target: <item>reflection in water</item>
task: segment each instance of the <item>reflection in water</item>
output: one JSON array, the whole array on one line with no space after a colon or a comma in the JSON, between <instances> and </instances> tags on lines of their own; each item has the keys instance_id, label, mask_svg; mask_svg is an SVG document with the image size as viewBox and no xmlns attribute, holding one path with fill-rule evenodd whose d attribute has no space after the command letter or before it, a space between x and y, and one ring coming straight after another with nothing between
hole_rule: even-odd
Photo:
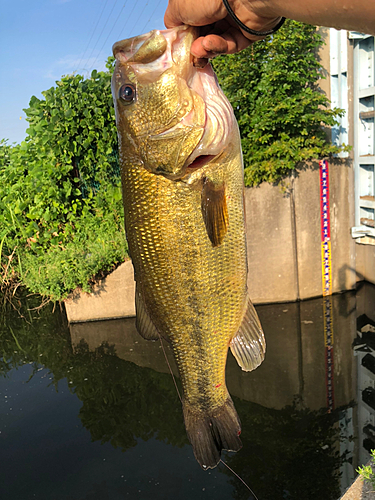
<instances>
[{"instance_id":1,"label":"reflection in water","mask_svg":"<svg viewBox=\"0 0 375 500\"><path fill-rule=\"evenodd\" d=\"M243 449L236 454L227 454L225 460L249 484L260 500L294 499L298 500L322 498L336 500L354 477L356 467L368 459L369 436L375 412L362 398L362 385L368 383L369 359L363 360L370 351L368 329L357 339L357 318L361 320L360 329L374 322L375 287L366 284L357 292L332 297L333 347L333 369L327 362L322 298L298 303L257 306L267 339L267 350L265 362L255 372L243 373L230 353L227 366L227 384L242 422ZM75 324L68 329L60 313L45 309L29 324L14 315L4 316L0 332L0 373L6 376L15 367L31 362L36 374L41 362L50 372L53 383L67 379L69 389L81 402L79 417L84 427L89 430L93 441L109 444L124 451L148 446L148 455L155 452L157 442L169 443L166 459L173 471L174 449L190 450L184 429L181 406L159 342L146 342L137 334L133 319ZM252 499L251 494L224 467L218 476L226 477L232 489L220 489L215 498ZM186 493L186 498L208 498L206 493L202 490ZM156 498L170 498L177 493L153 492L149 494ZM177 373L169 346L164 344L173 371ZM186 469L198 472L199 466L191 458ZM161 476L169 471L163 469L158 472ZM352 345L355 338L355 357Z\"/></svg>"}]
</instances>

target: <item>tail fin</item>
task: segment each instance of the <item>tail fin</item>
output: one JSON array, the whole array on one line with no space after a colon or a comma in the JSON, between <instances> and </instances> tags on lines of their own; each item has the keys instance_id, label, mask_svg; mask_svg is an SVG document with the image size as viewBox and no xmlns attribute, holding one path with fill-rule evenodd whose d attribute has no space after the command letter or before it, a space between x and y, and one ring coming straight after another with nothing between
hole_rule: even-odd
<instances>
[{"instance_id":1,"label":"tail fin","mask_svg":"<svg viewBox=\"0 0 375 500\"><path fill-rule=\"evenodd\" d=\"M230 396L224 405L211 412L200 412L186 403L184 403L183 408L185 425L188 437L192 445L195 457L198 462L204 470L216 467L220 460L222 450L237 451L241 449L242 445L239 436L241 432L241 424L235 408Z\"/></svg>"}]
</instances>

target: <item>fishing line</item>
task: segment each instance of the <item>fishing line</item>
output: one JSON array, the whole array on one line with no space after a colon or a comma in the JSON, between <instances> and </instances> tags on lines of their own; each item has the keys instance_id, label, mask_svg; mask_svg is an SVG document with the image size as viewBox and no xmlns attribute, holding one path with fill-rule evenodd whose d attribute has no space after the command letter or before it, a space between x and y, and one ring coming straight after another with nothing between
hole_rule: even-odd
<instances>
[{"instance_id":1,"label":"fishing line","mask_svg":"<svg viewBox=\"0 0 375 500\"><path fill-rule=\"evenodd\" d=\"M166 353L160 334L158 333L160 341L161 346L165 357L165 359L169 368L175 387L181 403L182 403L182 398L179 391L174 375L172 370L168 359Z\"/></svg>"},{"instance_id":2,"label":"fishing line","mask_svg":"<svg viewBox=\"0 0 375 500\"><path fill-rule=\"evenodd\" d=\"M122 33L124 32L125 28L127 25L132 16L134 10L138 3L134 2L133 7L128 18L127 19L122 29L117 38L117 39L121 39L119 38L122 37Z\"/></svg>"},{"instance_id":3,"label":"fishing line","mask_svg":"<svg viewBox=\"0 0 375 500\"><path fill-rule=\"evenodd\" d=\"M133 33L134 29L138 23L149 2L147 1L137 20L135 24L134 25L133 29L130 33L130 37L132 33Z\"/></svg>"},{"instance_id":4,"label":"fishing line","mask_svg":"<svg viewBox=\"0 0 375 500\"><path fill-rule=\"evenodd\" d=\"M164 355L166 361L168 366L178 395L181 402L182 404L182 398L179 391L174 375L167 357L162 340L161 336L158 332L160 342ZM255 500L259 500L255 493L253 491L239 475L228 465L221 459L220 458L220 462L224 464L244 485L251 493L253 496Z\"/></svg>"},{"instance_id":5,"label":"fishing line","mask_svg":"<svg viewBox=\"0 0 375 500\"><path fill-rule=\"evenodd\" d=\"M148 20L144 26L141 31L141 33L144 33L145 29L149 23L151 19L154 15L156 11L161 3L162 0L159 0L159 1L156 6L154 10Z\"/></svg>"},{"instance_id":6,"label":"fishing line","mask_svg":"<svg viewBox=\"0 0 375 500\"><path fill-rule=\"evenodd\" d=\"M89 61L92 56L99 41L108 23L110 17L115 7L118 2L118 0L116 0L108 16L106 21L98 38L92 50L88 59ZM85 67L84 70L86 67L85 65Z\"/></svg>"},{"instance_id":7,"label":"fishing line","mask_svg":"<svg viewBox=\"0 0 375 500\"><path fill-rule=\"evenodd\" d=\"M122 12L126 6L128 2L128 0L126 0L117 17L110 31L101 48L99 52L99 53L90 69L90 72L93 68L103 49L105 45L113 31L114 27L115 27Z\"/></svg>"},{"instance_id":8,"label":"fishing line","mask_svg":"<svg viewBox=\"0 0 375 500\"><path fill-rule=\"evenodd\" d=\"M255 493L253 491L239 475L228 465L221 459L220 458L220 462L224 464L238 479L242 482L251 493L255 499L255 500L259 500Z\"/></svg>"},{"instance_id":9,"label":"fishing line","mask_svg":"<svg viewBox=\"0 0 375 500\"><path fill-rule=\"evenodd\" d=\"M97 27L100 21L106 6L108 2L108 0L106 0L106 1L103 7L97 22L91 34L89 41L77 66L75 70L76 71L78 70L80 65L83 60L87 50L91 42Z\"/></svg>"}]
</instances>

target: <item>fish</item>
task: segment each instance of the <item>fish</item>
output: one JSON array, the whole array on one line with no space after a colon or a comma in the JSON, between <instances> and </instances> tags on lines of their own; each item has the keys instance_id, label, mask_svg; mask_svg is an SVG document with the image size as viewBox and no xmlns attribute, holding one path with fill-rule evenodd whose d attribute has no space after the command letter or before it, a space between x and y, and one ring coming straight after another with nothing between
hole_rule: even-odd
<instances>
[{"instance_id":1,"label":"fish","mask_svg":"<svg viewBox=\"0 0 375 500\"><path fill-rule=\"evenodd\" d=\"M225 383L225 369L229 346L242 370L251 371L261 364L265 355L265 340L261 325L247 290L247 261L244 213L244 187L241 142L237 123L231 105L220 88L211 65L195 67L189 50L197 36L197 28L183 26L166 30L157 30L115 43L112 49L116 62L112 80L112 89L117 127L126 235L135 278L136 329L147 340L167 339L170 343L178 369L183 391L182 403L185 428L197 461L204 470L214 468L220 462L222 450L237 451L242 447L240 437L241 423Z\"/></svg>"}]
</instances>

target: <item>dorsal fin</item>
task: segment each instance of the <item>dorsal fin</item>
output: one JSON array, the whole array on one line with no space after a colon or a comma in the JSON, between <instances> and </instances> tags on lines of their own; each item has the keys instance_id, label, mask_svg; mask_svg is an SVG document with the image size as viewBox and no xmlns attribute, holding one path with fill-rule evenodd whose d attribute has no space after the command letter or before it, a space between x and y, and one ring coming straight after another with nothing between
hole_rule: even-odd
<instances>
[{"instance_id":1,"label":"dorsal fin","mask_svg":"<svg viewBox=\"0 0 375 500\"><path fill-rule=\"evenodd\" d=\"M264 358L266 345L264 336L258 316L252 303L248 296L247 302L246 311L241 325L237 333L233 338L230 344L231 351L238 363L244 371L251 371L258 367L262 362Z\"/></svg>"},{"instance_id":2,"label":"dorsal fin","mask_svg":"<svg viewBox=\"0 0 375 500\"><path fill-rule=\"evenodd\" d=\"M208 236L214 248L222 243L228 228L228 212L225 193L225 185L224 183L218 186L213 183L210 179L205 178L203 182L203 186L201 198L201 209Z\"/></svg>"}]
</instances>

